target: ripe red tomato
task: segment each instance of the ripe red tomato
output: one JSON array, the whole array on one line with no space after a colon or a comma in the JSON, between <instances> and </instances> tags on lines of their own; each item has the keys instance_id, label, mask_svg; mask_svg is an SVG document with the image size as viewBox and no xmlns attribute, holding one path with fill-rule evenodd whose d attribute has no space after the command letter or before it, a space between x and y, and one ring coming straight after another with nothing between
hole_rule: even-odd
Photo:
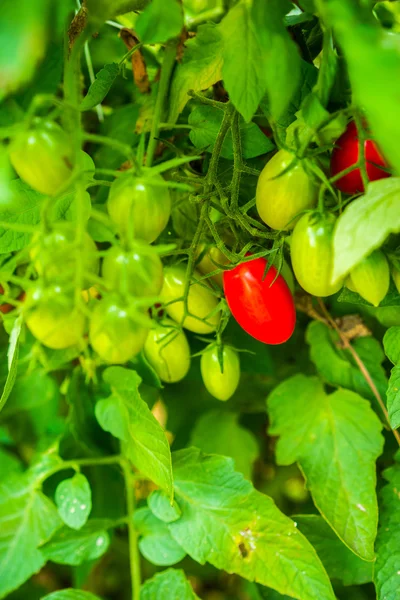
<instances>
[{"instance_id":1,"label":"ripe red tomato","mask_svg":"<svg viewBox=\"0 0 400 600\"><path fill-rule=\"evenodd\" d=\"M336 141L334 149L332 153L330 166L331 176L334 176L353 165L357 162L359 158L360 146L357 129L355 123L351 122L346 130L340 138ZM366 140L364 144L364 150L366 162L366 168L369 181L374 181L391 175L377 165L387 168L388 164L380 153L376 144L371 140ZM365 191L364 190L360 169L354 169L354 170L337 180L334 184L340 191L351 195Z\"/></svg>"},{"instance_id":2,"label":"ripe red tomato","mask_svg":"<svg viewBox=\"0 0 400 600\"><path fill-rule=\"evenodd\" d=\"M224 289L226 300L235 319L244 330L256 339L266 344L278 344L286 342L293 333L296 320L296 315L293 297L287 284L280 274L274 282L277 272L272 265L264 279L267 262L264 258L257 258L240 264L232 270L224 272Z\"/></svg>"}]
</instances>

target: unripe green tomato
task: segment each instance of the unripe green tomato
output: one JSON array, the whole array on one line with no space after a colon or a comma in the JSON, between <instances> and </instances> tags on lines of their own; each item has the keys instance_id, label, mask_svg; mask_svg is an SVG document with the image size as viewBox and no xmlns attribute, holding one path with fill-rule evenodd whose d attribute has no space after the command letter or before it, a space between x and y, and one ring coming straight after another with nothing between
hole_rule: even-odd
<instances>
[{"instance_id":1,"label":"unripe green tomato","mask_svg":"<svg viewBox=\"0 0 400 600\"><path fill-rule=\"evenodd\" d=\"M352 282L351 277L352 276L348 275L345 281L345 286L351 291L356 293L357 292L355 288L353 283Z\"/></svg>"},{"instance_id":2,"label":"unripe green tomato","mask_svg":"<svg viewBox=\"0 0 400 600\"><path fill-rule=\"evenodd\" d=\"M386 295L388 291L390 283L390 273L388 261L382 251L376 249L366 258L359 263L350 273L351 281L354 288L359 295L372 304L377 307Z\"/></svg>"},{"instance_id":3,"label":"unripe green tomato","mask_svg":"<svg viewBox=\"0 0 400 600\"><path fill-rule=\"evenodd\" d=\"M393 280L397 290L399 294L400 292L400 272L397 268L393 266L391 272Z\"/></svg>"},{"instance_id":4,"label":"unripe green tomato","mask_svg":"<svg viewBox=\"0 0 400 600\"><path fill-rule=\"evenodd\" d=\"M161 184L165 180L158 174L151 174L151 171L146 171L142 177L137 177L130 173L118 177L112 184L107 204L108 211L111 219L118 229L119 234L126 239L139 239L151 243L157 238L167 225L171 212L171 199L169 189Z\"/></svg>"},{"instance_id":5,"label":"unripe green tomato","mask_svg":"<svg viewBox=\"0 0 400 600\"><path fill-rule=\"evenodd\" d=\"M189 314L183 321L184 313L184 304L183 300L179 300L170 304L167 304L184 296L186 277L186 265L179 265L171 266L164 269L164 282L160 297L163 303L168 305L164 308L170 317L187 329L196 333L204 334L215 331L220 319L220 312L210 315L216 308L218 304L218 300L213 294L209 285L205 280L198 284L195 283L190 286L188 296L188 306ZM198 280L203 276L195 269L192 280Z\"/></svg>"},{"instance_id":6,"label":"unripe green tomato","mask_svg":"<svg viewBox=\"0 0 400 600\"><path fill-rule=\"evenodd\" d=\"M186 375L190 367L191 360L190 353L190 348L186 336L183 332L176 329L176 324L168 320L165 326L158 325L153 329L151 329L145 343L144 350L145 355L148 361L157 373L161 380L168 383L173 383L182 380Z\"/></svg>"},{"instance_id":7,"label":"unripe green tomato","mask_svg":"<svg viewBox=\"0 0 400 600\"><path fill-rule=\"evenodd\" d=\"M59 286L44 287L39 284L28 290L24 305L25 321L35 338L48 347L54 349L62 349L82 343L85 325L85 318L74 306L73 297L67 293Z\"/></svg>"},{"instance_id":8,"label":"unripe green tomato","mask_svg":"<svg viewBox=\"0 0 400 600\"><path fill-rule=\"evenodd\" d=\"M200 262L196 266L197 270L204 275L215 271L219 268L218 265L226 265L230 262L225 255L220 251L218 247L212 245L203 256ZM219 287L223 288L223 270L221 272L215 275L211 276L211 278ZM199 257L205 248L205 244L201 244L198 249L196 253Z\"/></svg>"},{"instance_id":9,"label":"unripe green tomato","mask_svg":"<svg viewBox=\"0 0 400 600\"><path fill-rule=\"evenodd\" d=\"M114 364L121 364L125 363L131 359L142 350L149 330L132 320L127 311L127 306L121 301L119 297L110 295L99 300L91 315L89 333L89 339L93 348L104 361Z\"/></svg>"},{"instance_id":10,"label":"unripe green tomato","mask_svg":"<svg viewBox=\"0 0 400 600\"><path fill-rule=\"evenodd\" d=\"M53 122L35 118L34 125L28 130L22 130L14 137L10 145L9 152L10 160L19 177L34 189L46 195L55 195L71 175L73 168L73 154L68 135L60 126Z\"/></svg>"},{"instance_id":11,"label":"unripe green tomato","mask_svg":"<svg viewBox=\"0 0 400 600\"><path fill-rule=\"evenodd\" d=\"M322 297L329 296L337 292L343 286L343 281L338 281L335 285L331 284L331 279L333 263L333 256L332 237L336 218L330 214L321 214L317 212L311 212L302 216L296 225L291 238L291 257L293 270L296 278L305 291L313 295Z\"/></svg>"},{"instance_id":12,"label":"unripe green tomato","mask_svg":"<svg viewBox=\"0 0 400 600\"><path fill-rule=\"evenodd\" d=\"M76 234L73 228L59 225L58 228L43 237L40 231L35 234L30 252L31 259L38 274L45 277L49 280L70 280L74 277L78 260L82 265L84 272L97 274L99 269L99 259L97 255L97 248L95 243L86 231L84 232L81 244L78 245L75 238ZM85 277L82 283L85 286L89 284Z\"/></svg>"},{"instance_id":13,"label":"unripe green tomato","mask_svg":"<svg viewBox=\"0 0 400 600\"><path fill-rule=\"evenodd\" d=\"M160 293L163 283L163 268L160 256L154 253L144 252L139 247L133 250L125 251L121 248L117 246L113 246L108 251L103 261L102 270L102 274L104 279L109 285L113 291L124 293L128 293L133 296L143 297L148 296L156 296Z\"/></svg>"},{"instance_id":14,"label":"unripe green tomato","mask_svg":"<svg viewBox=\"0 0 400 600\"><path fill-rule=\"evenodd\" d=\"M238 353L232 348L228 346L223 346L223 371L222 373L218 358L218 347L215 345L210 345L201 356L201 372L203 381L206 388L210 394L219 400L224 401L228 400L234 393L238 386L240 378L240 363Z\"/></svg>"},{"instance_id":15,"label":"unripe green tomato","mask_svg":"<svg viewBox=\"0 0 400 600\"><path fill-rule=\"evenodd\" d=\"M256 203L258 212L262 220L270 227L277 230L293 228L297 222L293 219L299 212L315 206L317 198L317 188L299 161L288 171L280 175L296 158L293 154L284 150L279 150L265 166L259 177L256 192Z\"/></svg>"}]
</instances>

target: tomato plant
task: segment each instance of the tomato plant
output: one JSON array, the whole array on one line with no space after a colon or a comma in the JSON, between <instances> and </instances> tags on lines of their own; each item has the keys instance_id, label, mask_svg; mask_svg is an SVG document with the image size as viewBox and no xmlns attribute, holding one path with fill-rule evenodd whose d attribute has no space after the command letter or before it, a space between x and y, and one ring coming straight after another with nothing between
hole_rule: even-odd
<instances>
[{"instance_id":1,"label":"tomato plant","mask_svg":"<svg viewBox=\"0 0 400 600\"><path fill-rule=\"evenodd\" d=\"M174 383L183 379L187 374L191 364L190 348L184 332L177 330L174 322L168 319L164 324L158 325L150 331L145 343L144 352L147 359L162 381L169 383Z\"/></svg>"},{"instance_id":2,"label":"tomato plant","mask_svg":"<svg viewBox=\"0 0 400 600\"><path fill-rule=\"evenodd\" d=\"M108 363L118 364L124 363L133 358L143 348L148 332L148 330L132 319L129 313L129 306L125 305L118 297L109 296L98 301L90 318L89 339L92 347L102 359Z\"/></svg>"},{"instance_id":3,"label":"tomato plant","mask_svg":"<svg viewBox=\"0 0 400 600\"><path fill-rule=\"evenodd\" d=\"M238 386L240 378L240 362L237 352L232 348L228 346L223 346L221 354L222 366L222 370L220 365L218 347L214 345L207 347L201 357L201 371L203 382L209 393L217 399L223 401L228 400L235 392Z\"/></svg>"},{"instance_id":4,"label":"tomato plant","mask_svg":"<svg viewBox=\"0 0 400 600\"><path fill-rule=\"evenodd\" d=\"M224 272L224 290L227 301L234 317L242 328L253 337L267 344L281 344L288 340L294 331L296 316L293 297L283 277L277 274L276 268L272 265L268 270L266 276L267 262L263 257L242 263L231 270Z\"/></svg>"},{"instance_id":5,"label":"tomato plant","mask_svg":"<svg viewBox=\"0 0 400 600\"><path fill-rule=\"evenodd\" d=\"M218 324L221 314L217 311L218 301L217 297L213 294L209 285L206 281L198 283L201 278L201 274L195 271L193 275L193 279L188 290L187 301L187 309L185 312L185 306L184 297L186 277L186 268L184 264L164 268L164 281L161 293L161 297L168 315L185 328L197 333L209 333L215 330Z\"/></svg>"},{"instance_id":6,"label":"tomato plant","mask_svg":"<svg viewBox=\"0 0 400 600\"><path fill-rule=\"evenodd\" d=\"M335 285L331 285L333 252L332 237L335 220L334 215L325 215L315 212L305 214L296 225L291 238L291 253L293 270L297 280L305 291L313 295L325 297L334 294L342 287L342 281L338 281Z\"/></svg>"},{"instance_id":7,"label":"tomato plant","mask_svg":"<svg viewBox=\"0 0 400 600\"><path fill-rule=\"evenodd\" d=\"M29 129L21 129L12 140L9 154L11 162L18 175L34 189L44 194L54 195L71 176L73 167L73 155L69 138L65 131L58 125L51 121L37 119Z\"/></svg>"},{"instance_id":8,"label":"tomato plant","mask_svg":"<svg viewBox=\"0 0 400 600\"><path fill-rule=\"evenodd\" d=\"M400 380L400 118L400 2L356 0L62 0L3 1L0 22L0 446L0 600L361 600L399 600Z\"/></svg>"},{"instance_id":9,"label":"tomato plant","mask_svg":"<svg viewBox=\"0 0 400 600\"><path fill-rule=\"evenodd\" d=\"M352 165L356 165L362 157L362 147L365 161L365 165L367 176L369 181L375 181L384 178L389 177L388 166L379 149L375 142L371 139L367 139L361 144L356 124L351 122L344 133L335 143L335 147L332 153L330 168L332 176L336 176L341 172L349 169ZM364 185L362 179L360 168L356 168L335 181L335 185L338 189L347 194L355 194L364 191Z\"/></svg>"},{"instance_id":10,"label":"tomato plant","mask_svg":"<svg viewBox=\"0 0 400 600\"><path fill-rule=\"evenodd\" d=\"M292 229L295 224L295 217L302 211L313 206L316 201L317 188L301 163L292 153L280 149L266 164L258 180L256 193L257 209L262 220L273 229Z\"/></svg>"}]
</instances>

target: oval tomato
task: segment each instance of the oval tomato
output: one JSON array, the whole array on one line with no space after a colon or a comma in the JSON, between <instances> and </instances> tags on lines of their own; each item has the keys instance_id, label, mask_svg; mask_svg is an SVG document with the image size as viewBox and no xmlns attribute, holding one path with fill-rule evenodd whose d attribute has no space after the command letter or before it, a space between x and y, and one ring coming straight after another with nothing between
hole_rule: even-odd
<instances>
[{"instance_id":1,"label":"oval tomato","mask_svg":"<svg viewBox=\"0 0 400 600\"><path fill-rule=\"evenodd\" d=\"M36 339L46 346L53 349L62 349L82 343L85 325L85 319L81 312L75 308L73 296L67 293L59 286L44 287L39 284L28 290L24 307L25 322Z\"/></svg>"},{"instance_id":2,"label":"oval tomato","mask_svg":"<svg viewBox=\"0 0 400 600\"><path fill-rule=\"evenodd\" d=\"M382 251L376 250L357 265L350 273L351 283L358 294L373 305L377 307L386 295L388 291L390 283L390 273L388 261Z\"/></svg>"},{"instance_id":3,"label":"oval tomato","mask_svg":"<svg viewBox=\"0 0 400 600\"><path fill-rule=\"evenodd\" d=\"M304 169L300 161L287 171L283 172L297 159L293 154L284 150L279 150L265 166L259 177L256 192L256 202L259 215L266 224L273 229L290 229L294 227L295 223L294 217L300 212L315 205L317 198L317 189L314 183Z\"/></svg>"},{"instance_id":4,"label":"oval tomato","mask_svg":"<svg viewBox=\"0 0 400 600\"><path fill-rule=\"evenodd\" d=\"M192 283L189 289L188 298L188 306L189 314L184 318L184 304L183 299L186 277L186 266L182 264L168 267L164 269L164 282L161 294L161 300L166 305L165 309L170 317L187 329L194 332L203 334L215 331L220 319L220 313L215 311L219 302L218 298L214 296L209 285L205 280L200 283ZM195 270L193 274L192 281L201 279L201 274Z\"/></svg>"},{"instance_id":5,"label":"oval tomato","mask_svg":"<svg viewBox=\"0 0 400 600\"><path fill-rule=\"evenodd\" d=\"M146 171L140 178L130 173L120 176L112 184L107 204L108 211L111 219L117 227L120 235L126 239L139 239L151 243L157 238L167 225L171 212L171 198L168 188L160 184L164 181L161 175Z\"/></svg>"},{"instance_id":6,"label":"oval tomato","mask_svg":"<svg viewBox=\"0 0 400 600\"><path fill-rule=\"evenodd\" d=\"M114 364L122 364L128 361L141 351L144 345L149 330L133 320L129 316L126 305L116 296L111 295L99 300L91 315L89 333L89 339L93 348L104 361Z\"/></svg>"},{"instance_id":7,"label":"oval tomato","mask_svg":"<svg viewBox=\"0 0 400 600\"><path fill-rule=\"evenodd\" d=\"M205 253L205 245L201 244L198 249L196 254L198 258L204 251L203 256L196 266L197 270L204 275L206 275L218 269L220 264L222 266L228 264L229 261L225 255L220 251L218 247L214 246L210 247ZM223 288L223 271L210 277L219 287Z\"/></svg>"},{"instance_id":8,"label":"oval tomato","mask_svg":"<svg viewBox=\"0 0 400 600\"><path fill-rule=\"evenodd\" d=\"M29 129L21 130L11 142L9 150L10 160L19 177L34 189L44 194L55 195L71 175L73 168L73 154L68 136L60 126L53 122L40 119L35 119L33 126Z\"/></svg>"},{"instance_id":9,"label":"oval tomato","mask_svg":"<svg viewBox=\"0 0 400 600\"><path fill-rule=\"evenodd\" d=\"M267 262L264 258L258 258L240 264L232 270L224 272L224 288L225 296L232 314L241 327L249 334L259 341L269 344L278 344L283 343L289 339L294 330L296 319L296 312L293 297L284 279L280 274L276 279L277 271L272 265L264 278Z\"/></svg>"},{"instance_id":10,"label":"oval tomato","mask_svg":"<svg viewBox=\"0 0 400 600\"><path fill-rule=\"evenodd\" d=\"M338 174L342 171L356 164L359 159L360 153L360 144L356 124L352 121L343 135L335 142L335 147L332 153L330 167L332 177ZM388 165L379 150L376 144L371 140L366 140L364 144L364 152L366 163L366 168L369 181L373 181L384 178L389 177L389 173L378 166L388 168ZM334 182L334 185L343 192L350 195L363 192L364 188L360 170L356 169Z\"/></svg>"},{"instance_id":11,"label":"oval tomato","mask_svg":"<svg viewBox=\"0 0 400 600\"><path fill-rule=\"evenodd\" d=\"M291 257L293 270L297 280L304 290L312 295L325 297L336 293L342 286L344 282L340 281L334 285L331 284L331 279L333 263L333 252L332 241L333 231L336 219L332 214L322 214L316 211L302 216L295 227L291 239Z\"/></svg>"},{"instance_id":12,"label":"oval tomato","mask_svg":"<svg viewBox=\"0 0 400 600\"><path fill-rule=\"evenodd\" d=\"M168 383L173 383L179 381L185 377L190 367L191 360L190 349L187 339L184 333L176 329L176 324L167 319L165 326L157 324L154 329L151 329L144 345L144 352L148 361L157 373L161 380Z\"/></svg>"},{"instance_id":13,"label":"oval tomato","mask_svg":"<svg viewBox=\"0 0 400 600\"><path fill-rule=\"evenodd\" d=\"M201 372L203 381L206 388L210 394L219 400L224 401L228 400L234 393L238 386L240 378L240 363L238 353L232 348L224 345L222 353L223 370L222 372L218 357L218 348L214 343L206 348L204 352L201 356Z\"/></svg>"},{"instance_id":14,"label":"oval tomato","mask_svg":"<svg viewBox=\"0 0 400 600\"><path fill-rule=\"evenodd\" d=\"M139 247L125 252L121 247L113 246L108 251L103 261L102 270L103 279L108 283L112 290L140 297L149 296L156 296L160 293L163 283L163 266L159 255L148 249Z\"/></svg>"},{"instance_id":15,"label":"oval tomato","mask_svg":"<svg viewBox=\"0 0 400 600\"><path fill-rule=\"evenodd\" d=\"M39 275L44 276L48 279L60 280L73 279L76 270L77 260L81 263L85 273L93 273L97 274L99 269L99 259L97 255L97 248L95 243L86 231L84 234L81 244L77 244L76 238L76 234L73 228L59 225L56 229L44 236L39 231L33 238L30 254L35 268ZM88 283L85 278L82 284L86 285Z\"/></svg>"}]
</instances>

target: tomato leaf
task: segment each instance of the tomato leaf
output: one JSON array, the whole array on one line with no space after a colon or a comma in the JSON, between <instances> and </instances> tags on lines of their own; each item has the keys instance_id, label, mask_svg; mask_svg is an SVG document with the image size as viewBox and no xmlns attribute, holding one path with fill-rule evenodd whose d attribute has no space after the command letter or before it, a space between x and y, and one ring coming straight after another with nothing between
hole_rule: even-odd
<instances>
[{"instance_id":1,"label":"tomato leaf","mask_svg":"<svg viewBox=\"0 0 400 600\"><path fill-rule=\"evenodd\" d=\"M135 511L134 516L134 522L136 530L141 538L139 541L139 548L143 556L153 564L159 566L170 566L179 562L186 556L186 552L182 548L172 537L166 524L155 516L149 508L144 507Z\"/></svg>"},{"instance_id":2,"label":"tomato leaf","mask_svg":"<svg viewBox=\"0 0 400 600\"><path fill-rule=\"evenodd\" d=\"M149 507L154 515L160 520L166 523L172 522L178 519L181 515L181 511L177 503L174 501L172 506L169 499L162 491L158 490L154 490L147 499Z\"/></svg>"},{"instance_id":3,"label":"tomato leaf","mask_svg":"<svg viewBox=\"0 0 400 600\"><path fill-rule=\"evenodd\" d=\"M137 21L135 29L139 39L142 43L146 44L165 43L170 39L178 36L183 26L183 17L182 8L176 0L152 0L140 15Z\"/></svg>"},{"instance_id":4,"label":"tomato leaf","mask_svg":"<svg viewBox=\"0 0 400 600\"><path fill-rule=\"evenodd\" d=\"M80 104L80 110L85 111L90 110L102 102L109 91L119 73L119 65L115 63L111 63L105 65L96 75L96 77L92 84L91 84L87 93Z\"/></svg>"},{"instance_id":5,"label":"tomato leaf","mask_svg":"<svg viewBox=\"0 0 400 600\"><path fill-rule=\"evenodd\" d=\"M7 354L8 371L6 379L0 399L0 411L3 409L11 393L15 383L17 375L19 348L19 342L22 325L22 317L17 317L10 335L9 344Z\"/></svg>"},{"instance_id":6,"label":"tomato leaf","mask_svg":"<svg viewBox=\"0 0 400 600\"><path fill-rule=\"evenodd\" d=\"M38 547L49 539L61 524L61 520L54 505L37 487L37 482L41 473L40 469L37 473L29 473L23 476L12 476L0 484L0 598L4 598L42 568L46 561L44 556Z\"/></svg>"},{"instance_id":7,"label":"tomato leaf","mask_svg":"<svg viewBox=\"0 0 400 600\"><path fill-rule=\"evenodd\" d=\"M375 249L380 247L390 233L400 231L400 212L398 208L398 198L400 191L400 178L388 178L369 183L367 191L364 195L350 203L339 218L336 225L333 242L334 248L334 262L332 278L332 282L336 282L352 270L358 263Z\"/></svg>"},{"instance_id":8,"label":"tomato leaf","mask_svg":"<svg viewBox=\"0 0 400 600\"><path fill-rule=\"evenodd\" d=\"M174 569L168 569L147 580L141 589L140 600L171 600L171 598L176 598L180 600L199 600L197 595L194 592L183 571Z\"/></svg>"},{"instance_id":9,"label":"tomato leaf","mask_svg":"<svg viewBox=\"0 0 400 600\"><path fill-rule=\"evenodd\" d=\"M92 506L90 485L86 477L82 473L77 473L72 478L64 480L58 485L55 494L55 499L59 514L66 525L74 529L81 529L88 519Z\"/></svg>"},{"instance_id":10,"label":"tomato leaf","mask_svg":"<svg viewBox=\"0 0 400 600\"><path fill-rule=\"evenodd\" d=\"M124 442L124 451L127 456L141 473L149 478L172 496L172 473L170 448L164 431L140 395L138 389L141 380L136 372L120 367L109 367L104 373L103 378L111 387L113 393L110 397L100 400L96 405L96 418L103 429L110 432Z\"/></svg>"},{"instance_id":11,"label":"tomato leaf","mask_svg":"<svg viewBox=\"0 0 400 600\"><path fill-rule=\"evenodd\" d=\"M386 470L383 475L388 482L382 489L379 495L380 505L380 513L378 533L376 541L376 560L374 572L374 578L378 600L395 600L399 590L400 539L400 498L399 494L400 486L400 466L397 462L394 466Z\"/></svg>"},{"instance_id":12,"label":"tomato leaf","mask_svg":"<svg viewBox=\"0 0 400 600\"><path fill-rule=\"evenodd\" d=\"M270 111L273 118L278 119L286 109L296 89L300 74L300 56L283 23L283 17L288 4L279 0L272 0L268 3L260 2L249 3L243 0L231 9L220 25L224 40L223 56L224 62L222 70L224 84L234 105L248 123L252 119L263 96L268 93Z\"/></svg>"},{"instance_id":13,"label":"tomato leaf","mask_svg":"<svg viewBox=\"0 0 400 600\"><path fill-rule=\"evenodd\" d=\"M315 504L329 524L350 549L365 560L374 560L374 542L377 524L377 504L375 492L376 477L375 460L382 453L383 439L381 433L382 425L368 403L357 394L346 390L339 390L327 396L319 378L297 375L280 384L270 395L267 402L270 421L269 434L280 436L276 448L276 457L278 464L289 465L297 461L304 474Z\"/></svg>"},{"instance_id":14,"label":"tomato leaf","mask_svg":"<svg viewBox=\"0 0 400 600\"><path fill-rule=\"evenodd\" d=\"M65 564L77 566L87 561L96 559L103 555L107 550L110 543L110 538L106 528L112 527L112 521L100 520L90 520L78 531L65 526L58 531L47 543L40 548L46 559L59 564Z\"/></svg>"},{"instance_id":15,"label":"tomato leaf","mask_svg":"<svg viewBox=\"0 0 400 600\"><path fill-rule=\"evenodd\" d=\"M391 426L394 430L400 426L400 326L395 326L388 329L383 340L385 352L389 359L395 366L391 371L391 375L389 381L389 385L387 391L387 407Z\"/></svg>"},{"instance_id":16,"label":"tomato leaf","mask_svg":"<svg viewBox=\"0 0 400 600\"><path fill-rule=\"evenodd\" d=\"M186 49L182 61L175 69L172 81L170 95L170 111L168 121L174 123L189 99L187 93L190 89L199 90L203 90L208 88L222 78L221 72L222 66L222 38L219 30L214 24L206 24L198 28L196 37L187 41L185 45Z\"/></svg>"},{"instance_id":17,"label":"tomato leaf","mask_svg":"<svg viewBox=\"0 0 400 600\"><path fill-rule=\"evenodd\" d=\"M395 326L389 328L386 332L383 339L384 349L387 356L392 363L396 366L400 361L400 326Z\"/></svg>"},{"instance_id":18,"label":"tomato leaf","mask_svg":"<svg viewBox=\"0 0 400 600\"><path fill-rule=\"evenodd\" d=\"M60 590L44 596L42 600L101 600L99 597L94 595L89 592L77 589L67 588L69 589Z\"/></svg>"},{"instance_id":19,"label":"tomato leaf","mask_svg":"<svg viewBox=\"0 0 400 600\"><path fill-rule=\"evenodd\" d=\"M206 455L194 447L173 453L174 478L176 499L182 511L182 517L168 526L173 537L193 559L202 564L209 562L216 567L271 587L296 599L317 598L335 599L329 580L313 548L297 529L291 519L282 514L270 498L255 490L252 485L233 469L233 460L216 455ZM302 569L301 564L307 564L307 573Z\"/></svg>"},{"instance_id":20,"label":"tomato leaf","mask_svg":"<svg viewBox=\"0 0 400 600\"><path fill-rule=\"evenodd\" d=\"M234 460L236 470L242 473L247 479L251 479L253 464L259 454L259 448L256 440L253 434L238 423L239 415L235 413L215 410L206 413L200 417L197 421L190 440L190 445L200 448L204 452L212 454L218 454L230 457Z\"/></svg>"},{"instance_id":21,"label":"tomato leaf","mask_svg":"<svg viewBox=\"0 0 400 600\"><path fill-rule=\"evenodd\" d=\"M336 579L342 581L343 585L360 585L372 581L373 565L371 562L367 562L361 559L348 549L340 540L322 517L315 515L297 515L294 517L300 530L307 538L316 550L331 579Z\"/></svg>"},{"instance_id":22,"label":"tomato leaf","mask_svg":"<svg viewBox=\"0 0 400 600\"><path fill-rule=\"evenodd\" d=\"M192 128L189 135L190 139L196 148L204 148L211 153L221 125L223 117L222 111L211 106L201 105L193 109L189 117L188 122ZM241 147L244 158L253 158L271 151L275 148L275 144L265 135L255 123L245 123L241 118L240 125ZM230 131L225 138L222 146L221 157L233 160L233 152L232 135Z\"/></svg>"}]
</instances>

